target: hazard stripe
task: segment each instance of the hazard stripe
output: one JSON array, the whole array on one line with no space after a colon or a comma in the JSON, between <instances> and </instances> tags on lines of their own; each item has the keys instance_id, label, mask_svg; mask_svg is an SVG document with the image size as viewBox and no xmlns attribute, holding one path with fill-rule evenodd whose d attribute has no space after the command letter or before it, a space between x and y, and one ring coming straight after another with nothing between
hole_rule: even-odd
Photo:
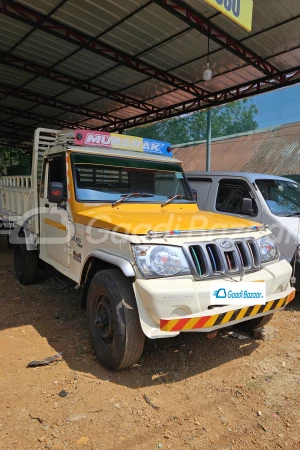
<instances>
[{"instance_id":1,"label":"hazard stripe","mask_svg":"<svg viewBox=\"0 0 300 450\"><path fill-rule=\"evenodd\" d=\"M260 305L255 305L251 311L249 315L250 316L256 315L257 314L259 309L260 309Z\"/></svg>"},{"instance_id":2,"label":"hazard stripe","mask_svg":"<svg viewBox=\"0 0 300 450\"><path fill-rule=\"evenodd\" d=\"M177 331L182 330L183 327L189 322L189 318L186 318L178 320L177 324L176 325L172 327L172 331Z\"/></svg>"},{"instance_id":3,"label":"hazard stripe","mask_svg":"<svg viewBox=\"0 0 300 450\"><path fill-rule=\"evenodd\" d=\"M260 305L260 307L257 313L258 314L259 314L263 313L266 305Z\"/></svg>"},{"instance_id":4,"label":"hazard stripe","mask_svg":"<svg viewBox=\"0 0 300 450\"><path fill-rule=\"evenodd\" d=\"M279 309L281 307L286 304L286 298L282 298L282 300L281 298L277 304L276 303L275 309Z\"/></svg>"},{"instance_id":5,"label":"hazard stripe","mask_svg":"<svg viewBox=\"0 0 300 450\"><path fill-rule=\"evenodd\" d=\"M250 307L244 307L246 308L242 308L239 313L236 319L236 320L240 320L242 317L243 319L246 313L249 308Z\"/></svg>"},{"instance_id":6,"label":"hazard stripe","mask_svg":"<svg viewBox=\"0 0 300 450\"><path fill-rule=\"evenodd\" d=\"M206 316L199 318L197 323L194 325L193 329L201 328L205 326L206 322L212 317L210 316Z\"/></svg>"},{"instance_id":7,"label":"hazard stripe","mask_svg":"<svg viewBox=\"0 0 300 450\"><path fill-rule=\"evenodd\" d=\"M182 329L182 330L189 329L193 329L195 325L196 325L199 320L199 318L197 317L195 318L189 319ZM188 326L188 328L185 327Z\"/></svg>"},{"instance_id":8,"label":"hazard stripe","mask_svg":"<svg viewBox=\"0 0 300 450\"><path fill-rule=\"evenodd\" d=\"M164 331L171 331L174 325L175 326L179 321L179 319L175 320L167 321L168 320L162 321L161 319L161 323L164 322L165 322L163 326L163 328L160 328Z\"/></svg>"},{"instance_id":9,"label":"hazard stripe","mask_svg":"<svg viewBox=\"0 0 300 450\"><path fill-rule=\"evenodd\" d=\"M294 299L296 295L296 291L294 291L288 296L287 303L288 303Z\"/></svg>"},{"instance_id":10,"label":"hazard stripe","mask_svg":"<svg viewBox=\"0 0 300 450\"><path fill-rule=\"evenodd\" d=\"M214 324L216 327L216 325L220 325L222 322L224 318L225 314L223 313L224 314L220 314L217 318Z\"/></svg>"},{"instance_id":11,"label":"hazard stripe","mask_svg":"<svg viewBox=\"0 0 300 450\"><path fill-rule=\"evenodd\" d=\"M284 307L295 298L295 290L287 296L277 300L272 300L263 305L256 305L235 310L230 311L226 313L191 318L189 317L185 317L177 319L160 319L160 329L163 331L183 331L197 329L212 328L222 324L235 322L247 317L253 317L259 314L271 311Z\"/></svg>"},{"instance_id":12,"label":"hazard stripe","mask_svg":"<svg viewBox=\"0 0 300 450\"><path fill-rule=\"evenodd\" d=\"M213 326L216 326L218 321L222 315L213 315L215 316L211 316L209 320L205 323L205 328L209 328Z\"/></svg>"},{"instance_id":13,"label":"hazard stripe","mask_svg":"<svg viewBox=\"0 0 300 450\"><path fill-rule=\"evenodd\" d=\"M231 311L227 312L221 322L221 324L229 322L231 319L231 318L235 311Z\"/></svg>"},{"instance_id":14,"label":"hazard stripe","mask_svg":"<svg viewBox=\"0 0 300 450\"><path fill-rule=\"evenodd\" d=\"M264 309L264 312L268 312L271 308L272 310L272 307L274 303L274 301L269 301L271 302L268 302ZM275 302L278 303L278 302L279 301Z\"/></svg>"}]
</instances>

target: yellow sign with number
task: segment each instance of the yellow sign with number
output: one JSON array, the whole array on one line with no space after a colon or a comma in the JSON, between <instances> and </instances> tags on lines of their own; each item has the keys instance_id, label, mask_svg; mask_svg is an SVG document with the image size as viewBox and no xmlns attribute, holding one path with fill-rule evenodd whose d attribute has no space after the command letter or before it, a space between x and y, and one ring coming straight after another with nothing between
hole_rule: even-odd
<instances>
[{"instance_id":1,"label":"yellow sign with number","mask_svg":"<svg viewBox=\"0 0 300 450\"><path fill-rule=\"evenodd\" d=\"M252 27L253 4L253 0L204 0L229 18L244 28L248 31L251 31Z\"/></svg>"}]
</instances>

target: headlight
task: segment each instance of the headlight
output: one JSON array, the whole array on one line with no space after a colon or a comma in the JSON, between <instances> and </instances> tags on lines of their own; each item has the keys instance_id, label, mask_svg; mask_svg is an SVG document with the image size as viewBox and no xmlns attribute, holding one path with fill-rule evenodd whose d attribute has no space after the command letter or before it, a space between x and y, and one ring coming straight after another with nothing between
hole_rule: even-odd
<instances>
[{"instance_id":1,"label":"headlight","mask_svg":"<svg viewBox=\"0 0 300 450\"><path fill-rule=\"evenodd\" d=\"M275 243L275 239L272 235L268 235L261 238L257 239L257 244L259 248L261 257L261 262L264 263L271 261L277 258L278 258L279 254L276 242Z\"/></svg>"},{"instance_id":2,"label":"headlight","mask_svg":"<svg viewBox=\"0 0 300 450\"><path fill-rule=\"evenodd\" d=\"M144 278L155 278L172 276L177 275L185 275L191 273L186 259L182 250L182 248L173 246L151 245L133 245L133 251L138 268Z\"/></svg>"}]
</instances>

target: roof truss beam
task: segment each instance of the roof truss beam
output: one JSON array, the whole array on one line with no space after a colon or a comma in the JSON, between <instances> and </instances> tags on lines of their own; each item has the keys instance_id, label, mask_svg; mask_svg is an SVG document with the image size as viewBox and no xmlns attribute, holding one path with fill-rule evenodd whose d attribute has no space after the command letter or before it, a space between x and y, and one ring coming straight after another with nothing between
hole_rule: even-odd
<instances>
[{"instance_id":1,"label":"roof truss beam","mask_svg":"<svg viewBox=\"0 0 300 450\"><path fill-rule=\"evenodd\" d=\"M278 69L255 53L249 49L244 45L223 31L198 12L181 0L154 0L156 3L172 14L184 21L190 26L196 29L207 36L216 43L236 56L266 75L272 75L277 73Z\"/></svg>"},{"instance_id":2,"label":"roof truss beam","mask_svg":"<svg viewBox=\"0 0 300 450\"><path fill-rule=\"evenodd\" d=\"M34 10L16 2L11 0L0 0L0 13L4 14L29 25L42 30L74 44L81 48L86 49L105 58L109 59L138 72L156 79L160 81L197 97L200 97L208 91L200 87L147 63L140 60L136 57L126 53L98 40L95 40L89 36L77 30L67 26L53 19L49 18Z\"/></svg>"},{"instance_id":3,"label":"roof truss beam","mask_svg":"<svg viewBox=\"0 0 300 450\"><path fill-rule=\"evenodd\" d=\"M256 95L284 87L290 86L300 82L300 66L280 73L275 76L269 77L264 77L254 81L242 84L238 86L230 88L204 96L203 98L179 103L166 108L162 108L158 111L150 115L145 114L129 119L123 120L111 126L105 126L99 127L100 130L112 132L139 126L145 124L150 123L184 114L193 112L211 107L219 106Z\"/></svg>"},{"instance_id":4,"label":"roof truss beam","mask_svg":"<svg viewBox=\"0 0 300 450\"><path fill-rule=\"evenodd\" d=\"M31 147L32 146L24 144L18 142L21 142L25 140L23 138L22 141L16 140L18 141L13 142L9 139L1 138L1 135L0 137L0 146L11 148L15 147L15 148L27 150L31 148Z\"/></svg>"},{"instance_id":5,"label":"roof truss beam","mask_svg":"<svg viewBox=\"0 0 300 450\"><path fill-rule=\"evenodd\" d=\"M6 129L9 128L13 129L20 132L26 131L25 132L29 130L31 133L36 127L37 129L37 125L33 124L29 126L23 126L14 122L10 121L12 120L5 119L0 121L0 126L1 128L5 127ZM1 135L1 130L0 133Z\"/></svg>"},{"instance_id":6,"label":"roof truss beam","mask_svg":"<svg viewBox=\"0 0 300 450\"><path fill-rule=\"evenodd\" d=\"M0 128L0 137L10 137L10 139L16 139L29 140L32 138L33 134L32 135L24 133L24 131L21 131L17 129L14 130L13 133L9 131L4 130Z\"/></svg>"},{"instance_id":7,"label":"roof truss beam","mask_svg":"<svg viewBox=\"0 0 300 450\"><path fill-rule=\"evenodd\" d=\"M98 128L99 130L112 132L116 131L120 131L145 124L205 109L209 106L220 106L224 104L239 100L280 88L290 86L300 82L300 66L295 68L282 72L273 77L264 77L249 83L242 84L236 87L230 88L211 94L209 99L205 98L182 102L166 108L162 108L151 115L145 114L128 119L122 120L112 125L103 126ZM14 109L16 108L2 107L0 111L11 114L17 115L31 119L36 119L41 117L30 112ZM61 127L67 126L57 119L48 119L42 118L43 122L54 123ZM68 128L85 128L77 124L70 124Z\"/></svg>"},{"instance_id":8,"label":"roof truss beam","mask_svg":"<svg viewBox=\"0 0 300 450\"><path fill-rule=\"evenodd\" d=\"M6 113L11 115L15 117L19 117L27 119L36 121L41 124L45 123L54 125L58 128L69 128L73 129L80 128L84 129L84 126L77 125L71 122L57 118L53 118L42 116L33 112L25 110L20 110L20 109L7 106L2 106L0 103L0 112Z\"/></svg>"},{"instance_id":9,"label":"roof truss beam","mask_svg":"<svg viewBox=\"0 0 300 450\"><path fill-rule=\"evenodd\" d=\"M23 133L21 133L16 130L13 134L10 132L0 129L0 139L7 139L7 140L12 142L17 141L22 141L26 140L27 141L31 141L33 136L32 134L31 136Z\"/></svg>"},{"instance_id":10,"label":"roof truss beam","mask_svg":"<svg viewBox=\"0 0 300 450\"><path fill-rule=\"evenodd\" d=\"M0 93L7 95L11 95L26 100L34 102L40 105L45 105L51 107L58 108L64 111L81 115L86 116L86 118L96 119L110 123L114 123L120 119L116 117L114 118L107 114L104 114L94 110L85 107L72 104L58 100L54 98L49 98L27 90L9 86L2 83L0 83Z\"/></svg>"},{"instance_id":11,"label":"roof truss beam","mask_svg":"<svg viewBox=\"0 0 300 450\"><path fill-rule=\"evenodd\" d=\"M32 62L11 54L0 51L0 62L3 64L20 69L32 74L61 83L71 88L79 89L84 91L101 97L105 97L127 106L143 110L149 112L154 112L157 108L149 102L138 100L126 95L110 90L87 81L82 80L53 69L45 67L36 63Z\"/></svg>"}]
</instances>

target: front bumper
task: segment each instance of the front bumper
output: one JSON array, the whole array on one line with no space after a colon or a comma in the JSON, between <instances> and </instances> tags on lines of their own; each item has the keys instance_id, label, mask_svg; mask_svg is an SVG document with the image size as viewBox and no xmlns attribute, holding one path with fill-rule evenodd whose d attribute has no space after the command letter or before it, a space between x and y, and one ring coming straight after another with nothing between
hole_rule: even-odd
<instances>
[{"instance_id":1,"label":"front bumper","mask_svg":"<svg viewBox=\"0 0 300 450\"><path fill-rule=\"evenodd\" d=\"M283 308L295 298L295 289L291 288L289 294L278 299L269 300L265 305L257 305L235 309L231 306L222 307L211 310L201 314L178 318L168 318L160 320L160 330L165 332L184 331L192 331L190 330L207 332L232 325L234 324L265 315L270 314Z\"/></svg>"},{"instance_id":2,"label":"front bumper","mask_svg":"<svg viewBox=\"0 0 300 450\"><path fill-rule=\"evenodd\" d=\"M247 307L232 305L217 307L210 303L210 292L211 280L196 281L191 278L170 278L150 280L136 279L133 284L142 328L146 336L150 338L158 338L176 336L181 332L194 330L199 332L208 331L224 327L264 315L269 314L274 310L283 309L295 296L295 289L291 287L290 282L292 269L288 261L282 260L269 265L259 271L245 275L243 281L266 281L266 290L267 304ZM226 278L220 277L218 281L222 282ZM235 277L238 282L240 277Z\"/></svg>"}]
</instances>

